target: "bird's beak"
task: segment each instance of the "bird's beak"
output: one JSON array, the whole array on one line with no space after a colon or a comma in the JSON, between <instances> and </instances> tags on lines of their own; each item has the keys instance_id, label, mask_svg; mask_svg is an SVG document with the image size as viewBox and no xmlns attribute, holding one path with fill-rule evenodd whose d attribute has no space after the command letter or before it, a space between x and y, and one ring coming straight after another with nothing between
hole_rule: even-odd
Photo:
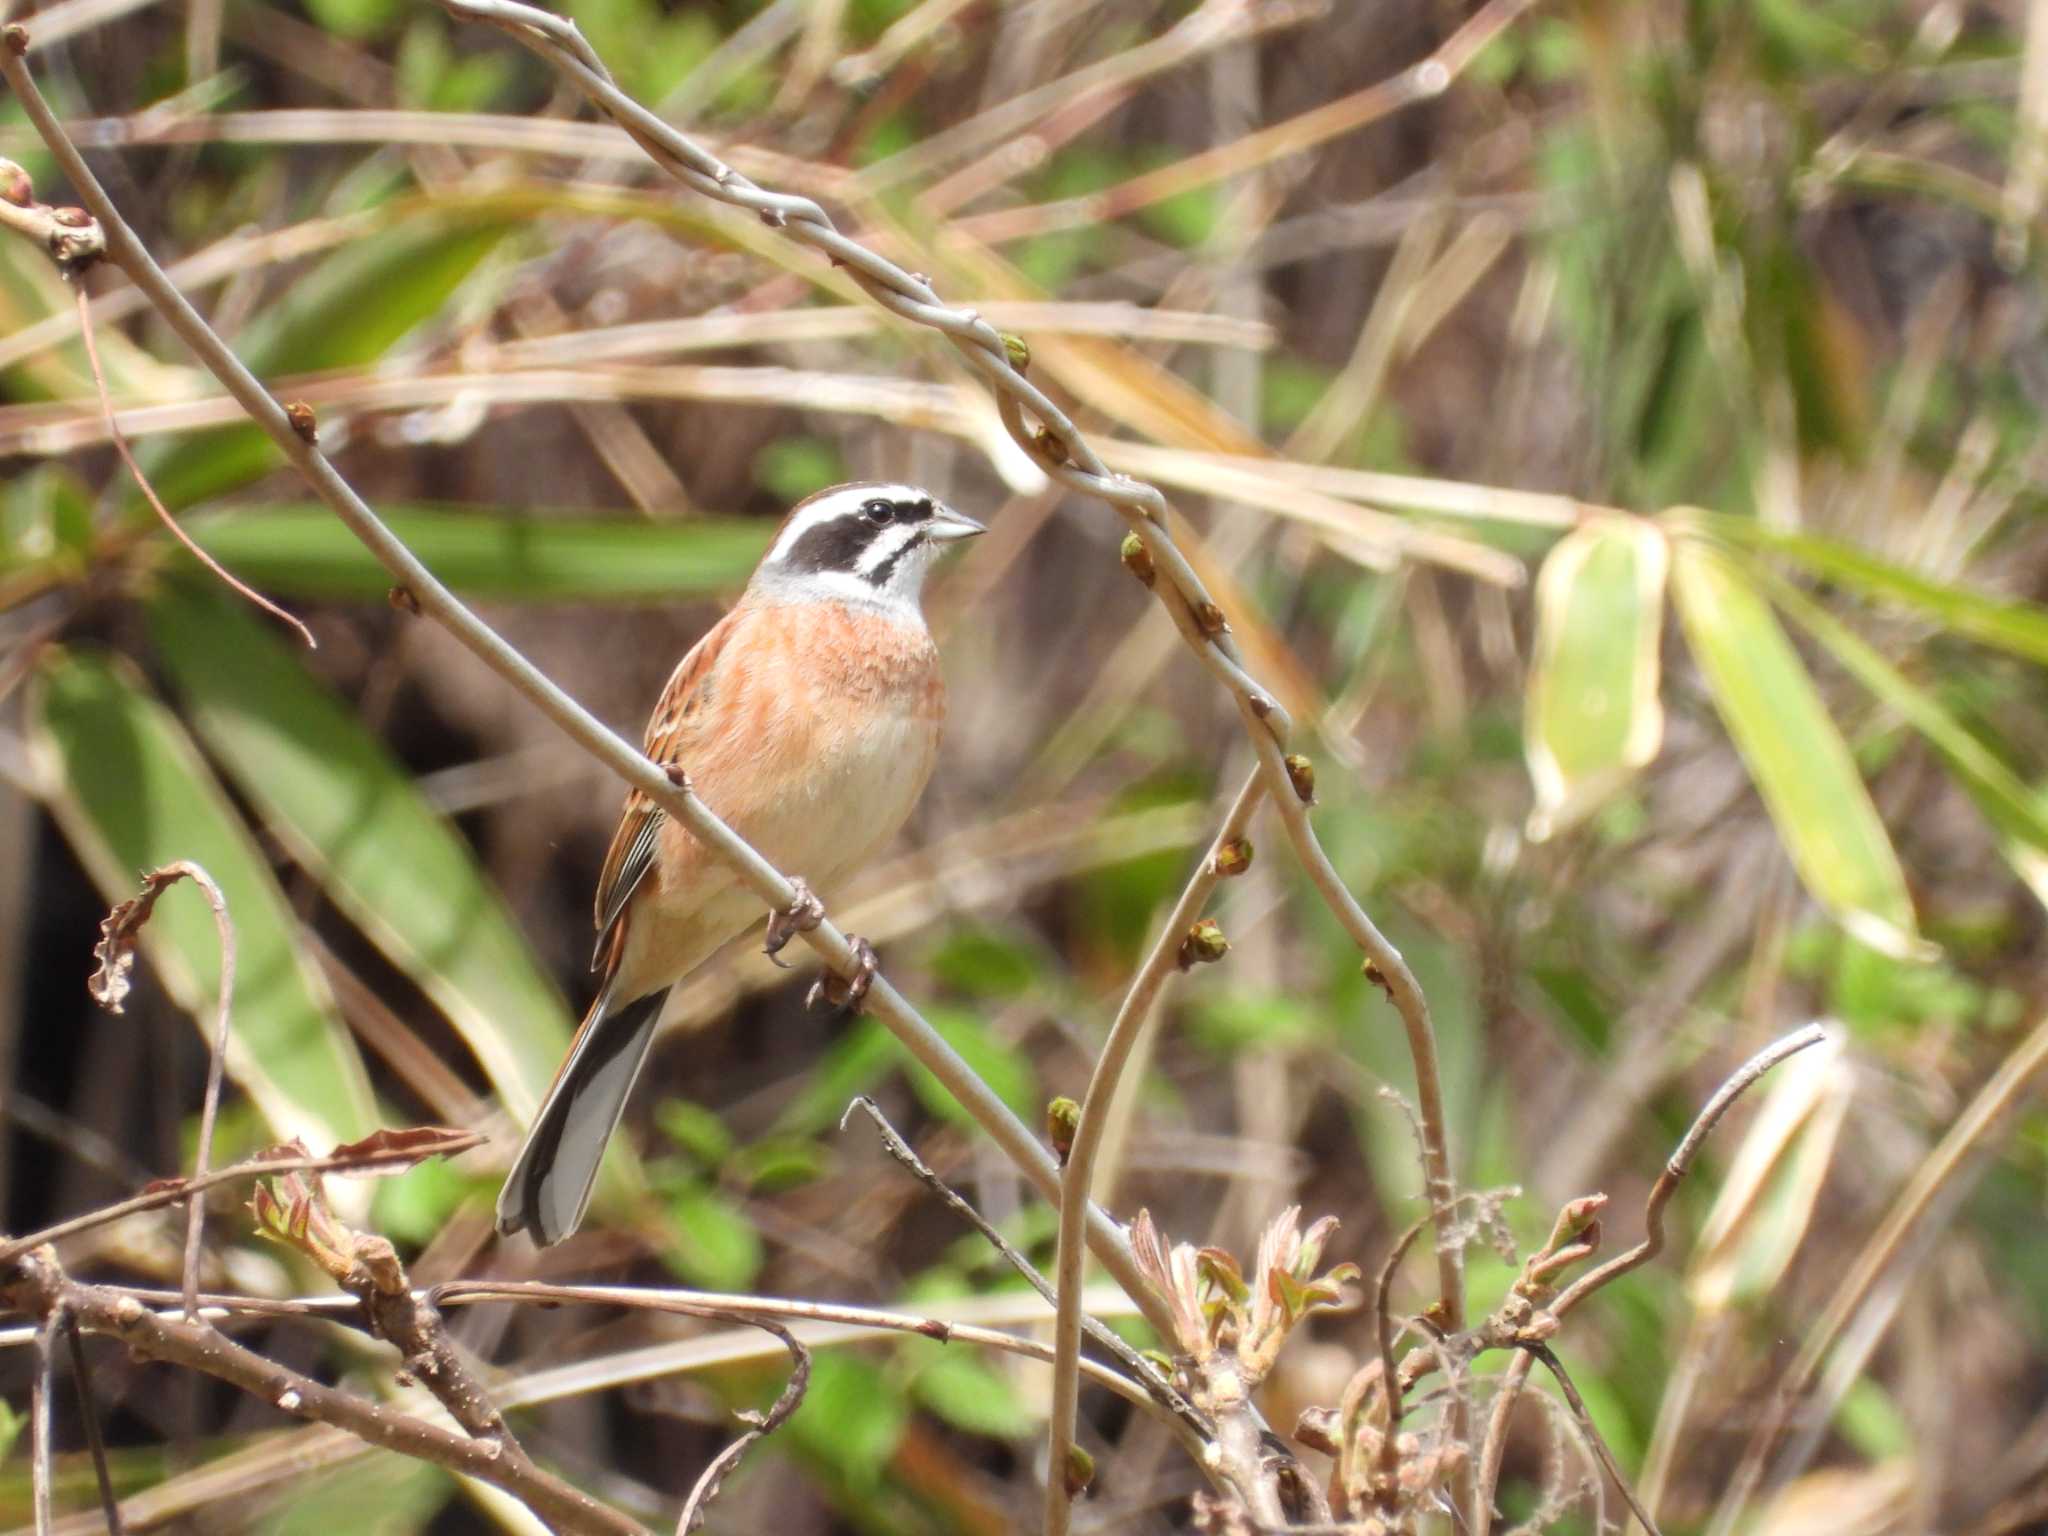
<instances>
[{"instance_id":1,"label":"bird's beak","mask_svg":"<svg viewBox=\"0 0 2048 1536\"><path fill-rule=\"evenodd\" d=\"M924 532L929 539L942 543L964 540L988 531L984 525L942 504L937 504L931 517L924 525Z\"/></svg>"}]
</instances>

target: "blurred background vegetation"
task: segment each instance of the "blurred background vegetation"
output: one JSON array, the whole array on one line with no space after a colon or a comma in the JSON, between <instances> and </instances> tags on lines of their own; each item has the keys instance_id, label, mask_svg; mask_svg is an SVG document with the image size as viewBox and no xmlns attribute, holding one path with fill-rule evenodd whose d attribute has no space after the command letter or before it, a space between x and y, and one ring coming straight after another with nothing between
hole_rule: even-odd
<instances>
[{"instance_id":1,"label":"blurred background vegetation","mask_svg":"<svg viewBox=\"0 0 2048 1536\"><path fill-rule=\"evenodd\" d=\"M1577 1314L1558 1344L1622 1462L1658 1492L1665 1528L2004 1533L2048 1528L2048 1125L2037 1100L1933 1165L1938 1139L2042 1019L2048 852L2042 195L2048 160L2048 7L2015 0L1581 0L1568 4L1247 0L579 0L568 8L629 90L1031 342L1034 371L1124 469L1164 484L1200 538L1255 662L1302 719L1332 854L1423 976L1443 1035L1460 1176L1504 1197L1471 1251L1481 1312L1566 1197L1608 1190L1610 1244L1634 1241L1643 1191L1705 1094L1748 1051L1810 1016L1840 1029L1727 1126L1674 1209L1675 1251ZM628 733L798 496L847 476L915 477L993 523L932 594L953 696L943 764L903 846L834 907L1023 1116L1080 1087L1124 981L1247 763L1232 712L1118 561L1115 518L1049 491L944 346L861 305L841 277L748 218L681 194L524 53L408 0L59 0L28 19L42 76L152 249L424 558L566 688ZM83 989L99 915L147 866L193 858L225 887L242 945L229 1149L419 1120L491 1128L492 1150L379 1185L373 1215L429 1280L477 1272L674 1282L913 1307L1003 1303L1017 1283L839 1114L864 1090L1015 1239L1048 1261L1052 1219L872 1023L824 1020L756 956L683 987L598 1220L559 1251L495 1247L487 1209L503 1159L585 1000L589 900L619 792L445 636L386 602L386 581L109 271L91 283L113 391L157 485L209 550L312 624L312 653L205 581L160 533L108 448L62 286L36 251L0 247L0 1037L6 1230L22 1232L180 1166L198 1109L215 942L196 894L166 897L127 1016L96 1014ZM1344 1218L1331 1253L1368 1269L1419 1210L1403 1051L1386 1007L1268 829L1218 909L1233 951L1173 991L1112 1157L1112 1207L1237 1252L1286 1204ZM916 1340L822 1355L806 1409L733 1480L713 1528L973 1534L1036 1523L1042 1374ZM306 1465L306 1429L100 1350L121 1483L196 1530L475 1529L494 1518L438 1472L387 1459ZM523 1412L535 1453L654 1520L785 1369L776 1354ZM1910 1179L1946 1171L1861 1305L1749 1509L1716 1508L1769 1392ZM459 1320L512 1380L614 1381L672 1325L573 1312ZM1197 1475L1156 1427L1088 1398L1083 1432L1102 1466L1086 1529L1180 1529ZM1523 1410L1502 1504L1553 1529L1591 1529L1577 1463L1544 1413ZM1268 1392L1273 1423L1334 1399L1371 1346L1356 1314L1296 1343ZM103 1231L75 1259L132 1278L176 1274L175 1214ZM225 1215L216 1283L290 1294L315 1283ZM305 1328L258 1336L295 1363L368 1372L348 1342ZM0 148L66 199L10 102ZM28 1518L20 1450L0 1466L5 1519ZM91 1502L81 1456L65 1457L72 1509ZM1419 1259L1396 1305L1428 1299Z\"/></svg>"}]
</instances>

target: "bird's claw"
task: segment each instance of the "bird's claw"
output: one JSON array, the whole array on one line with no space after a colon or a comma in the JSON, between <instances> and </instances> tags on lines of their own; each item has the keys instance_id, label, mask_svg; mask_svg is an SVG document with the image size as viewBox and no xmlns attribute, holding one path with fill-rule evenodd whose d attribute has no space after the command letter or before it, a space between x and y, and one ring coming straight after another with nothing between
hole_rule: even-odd
<instances>
[{"instance_id":1,"label":"bird's claw","mask_svg":"<svg viewBox=\"0 0 2048 1536\"><path fill-rule=\"evenodd\" d=\"M791 882L795 894L789 908L771 911L764 940L763 953L782 969L792 968L775 957L797 934L814 930L824 919L824 906L802 878L794 878Z\"/></svg>"},{"instance_id":2,"label":"bird's claw","mask_svg":"<svg viewBox=\"0 0 2048 1536\"><path fill-rule=\"evenodd\" d=\"M859 937L850 937L849 942L855 955L854 973L850 979L829 972L812 985L806 997L806 1008L815 1008L821 999L847 1014L858 1013L880 967L875 950L868 941Z\"/></svg>"}]
</instances>

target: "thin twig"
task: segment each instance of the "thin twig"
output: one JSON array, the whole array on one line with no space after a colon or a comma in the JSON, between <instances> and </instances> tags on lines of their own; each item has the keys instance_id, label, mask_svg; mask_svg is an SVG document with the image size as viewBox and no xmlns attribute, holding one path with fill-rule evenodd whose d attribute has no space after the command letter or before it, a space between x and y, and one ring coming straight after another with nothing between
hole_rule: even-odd
<instances>
[{"instance_id":1,"label":"thin twig","mask_svg":"<svg viewBox=\"0 0 2048 1536\"><path fill-rule=\"evenodd\" d=\"M376 1166L389 1166L390 1160L343 1151L340 1155L263 1158L233 1164L198 1178L168 1180L133 1197L57 1223L38 1232L0 1244L0 1270L39 1245L54 1242L138 1213L180 1203L228 1182L295 1172L352 1172ZM450 1132L445 1143L432 1149L435 1155L452 1156L480 1144L485 1139L480 1132Z\"/></svg>"},{"instance_id":2,"label":"thin twig","mask_svg":"<svg viewBox=\"0 0 2048 1536\"><path fill-rule=\"evenodd\" d=\"M205 1186L225 1071L237 959L237 943L223 892L207 871L195 862L180 860L146 874L141 897L118 904L105 923L101 942L102 970L93 980L96 997L104 985L113 999L107 1005L118 1013L126 982L122 958L132 953L135 936L147 921L161 892L181 879L190 879L200 890L212 913L219 943L219 967L216 1022L191 1181L196 1190ZM195 1191L188 1202L182 1273L182 1290L187 1320L197 1320L198 1275L205 1206L203 1195Z\"/></svg>"},{"instance_id":3,"label":"thin twig","mask_svg":"<svg viewBox=\"0 0 2048 1536\"><path fill-rule=\"evenodd\" d=\"M587 1536L642 1536L642 1527L521 1457L507 1456L500 1444L445 1429L316 1381L235 1343L208 1325L154 1312L120 1289L79 1283L63 1273L51 1251L43 1250L25 1257L8 1272L5 1288L13 1305L42 1317L46 1333L66 1315L75 1316L82 1327L118 1338L139 1356L167 1361L220 1379L266 1401L286 1415L330 1424L370 1444L472 1476L513 1495L556 1530ZM39 1342L39 1382L47 1346ZM39 1528L47 1530L44 1512L39 1512Z\"/></svg>"},{"instance_id":4,"label":"thin twig","mask_svg":"<svg viewBox=\"0 0 2048 1536\"><path fill-rule=\"evenodd\" d=\"M1726 1489L1709 1530L1711 1536L1721 1536L1731 1530L1761 1478L1768 1454L1812 1379L1881 1278L1914 1227L1987 1134L2002 1120L2036 1074L2048 1066L2048 1019L2043 1019L2001 1064L1915 1172L1850 1265L1818 1321L1805 1332L1798 1355L1777 1384Z\"/></svg>"},{"instance_id":5,"label":"thin twig","mask_svg":"<svg viewBox=\"0 0 2048 1536\"><path fill-rule=\"evenodd\" d=\"M1399 1427L1404 1414L1403 1395L1394 1353L1394 1332L1390 1302L1391 1286L1399 1266L1411 1246L1429 1222L1426 1217L1410 1225L1389 1252L1377 1277L1374 1300L1375 1339L1380 1367L1386 1422L1378 1447L1379 1485L1390 1499L1399 1494Z\"/></svg>"},{"instance_id":6,"label":"thin twig","mask_svg":"<svg viewBox=\"0 0 2048 1536\"><path fill-rule=\"evenodd\" d=\"M747 1413L740 1415L751 1427L716 1456L699 1477L685 1503L676 1527L676 1536L689 1536L721 1488L724 1479L754 1443L780 1427L801 1405L808 1386L811 1367L811 1353L786 1327L768 1318L743 1316L741 1320L778 1338L791 1355L793 1369L785 1387L765 1415Z\"/></svg>"},{"instance_id":7,"label":"thin twig","mask_svg":"<svg viewBox=\"0 0 2048 1536\"><path fill-rule=\"evenodd\" d=\"M75 1318L66 1316L65 1332L85 1430L108 1536L125 1536L125 1528L111 1476L102 1429L92 1390L92 1381L79 1330Z\"/></svg>"},{"instance_id":8,"label":"thin twig","mask_svg":"<svg viewBox=\"0 0 2048 1536\"><path fill-rule=\"evenodd\" d=\"M31 1427L32 1492L35 1526L38 1536L49 1536L53 1523L51 1421L55 1368L54 1339L64 1320L63 1308L54 1305L44 1313L35 1335L35 1362L31 1393Z\"/></svg>"},{"instance_id":9,"label":"thin twig","mask_svg":"<svg viewBox=\"0 0 2048 1536\"><path fill-rule=\"evenodd\" d=\"M1548 1345L1540 1341L1530 1339L1518 1347L1542 1362L1552 1374L1607 1476L1619 1489L1631 1512L1651 1536L1661 1536L1660 1530L1640 1503L1562 1363Z\"/></svg>"},{"instance_id":10,"label":"thin twig","mask_svg":"<svg viewBox=\"0 0 2048 1536\"><path fill-rule=\"evenodd\" d=\"M1237 795L1210 846L1162 926L1152 948L1132 980L1094 1066L1064 1167L1059 1202L1060 1220L1056 1270L1057 1304L1053 1393L1048 1418L1048 1490L1045 1528L1049 1536L1060 1536L1068 1527L1073 1496L1064 1473L1074 1441L1078 1404L1083 1256L1082 1218L1089 1205L1094 1165L1105 1135L1123 1070L1167 981L1175 972L1180 945L1223 877L1217 858L1225 846L1242 838L1267 787L1261 773L1254 771Z\"/></svg>"},{"instance_id":11,"label":"thin twig","mask_svg":"<svg viewBox=\"0 0 2048 1536\"><path fill-rule=\"evenodd\" d=\"M187 533L162 502L133 453L117 421L98 352L87 294L82 285L73 284L81 337L110 440L123 464L162 524L186 550L224 584L253 605L294 628L310 650L317 647L315 636L301 620L233 575Z\"/></svg>"},{"instance_id":12,"label":"thin twig","mask_svg":"<svg viewBox=\"0 0 2048 1536\"><path fill-rule=\"evenodd\" d=\"M788 908L796 897L790 882L689 791L583 708L470 611L397 539L312 442L301 436L280 406L168 280L107 196L56 118L21 60L27 32L16 25L0 31L0 73L106 235L109 258L143 291L166 322L282 450L314 490L415 600L422 612L437 622L604 766L658 805L731 866L770 909ZM1046 1198L1058 1195L1058 1167L1032 1133L884 976L874 978L865 1004L937 1079ZM1167 1315L1142 1284L1121 1229L1099 1210L1090 1214L1090 1241L1104 1264L1162 1329ZM836 973L848 977L858 964L850 942L837 926L826 920L800 935ZM982 328L1001 358L1001 340L984 324ZM1046 409L1064 425L1066 419L1046 400ZM880 261L845 241L866 262Z\"/></svg>"},{"instance_id":13,"label":"thin twig","mask_svg":"<svg viewBox=\"0 0 2048 1536\"><path fill-rule=\"evenodd\" d=\"M1656 1257L1664 1245L1663 1210L1689 1170L1701 1145L1735 1101L1764 1074L1794 1053L1825 1041L1826 1032L1819 1024L1810 1024L1770 1044L1747 1061L1718 1088L1683 1136L1652 1188L1645 1205L1645 1238L1638 1246L1584 1275L1560 1293L1548 1310L1552 1318L1562 1318L1594 1291ZM1532 1365L1532 1355L1520 1349L1504 1371L1494 1398L1478 1464L1472 1523L1473 1536L1489 1536L1494 1514L1494 1501L1512 1413Z\"/></svg>"},{"instance_id":14,"label":"thin twig","mask_svg":"<svg viewBox=\"0 0 2048 1536\"><path fill-rule=\"evenodd\" d=\"M859 1095L852 1101L840 1123L842 1133L855 1110L864 1111L874 1123L888 1153L974 1229L1048 1304L1058 1308L1055 1286L969 1202L926 1165L868 1095ZM1089 1338L1115 1357L1131 1375L1198 1438L1204 1440L1214 1433L1212 1424L1160 1374L1159 1369L1103 1323L1083 1312L1082 1325Z\"/></svg>"}]
</instances>

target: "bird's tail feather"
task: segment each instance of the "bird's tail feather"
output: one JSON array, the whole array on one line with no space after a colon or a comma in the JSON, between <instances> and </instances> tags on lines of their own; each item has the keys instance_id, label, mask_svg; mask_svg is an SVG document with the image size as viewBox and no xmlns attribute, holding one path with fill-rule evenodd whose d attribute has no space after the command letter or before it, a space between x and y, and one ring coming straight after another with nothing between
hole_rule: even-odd
<instances>
[{"instance_id":1,"label":"bird's tail feather","mask_svg":"<svg viewBox=\"0 0 2048 1536\"><path fill-rule=\"evenodd\" d=\"M568 1057L536 1115L496 1204L498 1231L508 1235L526 1228L538 1245L548 1246L574 1233L584 1216L606 1147L622 1115L625 1103L645 1061L667 989L647 995L611 1012L608 988L593 1004Z\"/></svg>"}]
</instances>

